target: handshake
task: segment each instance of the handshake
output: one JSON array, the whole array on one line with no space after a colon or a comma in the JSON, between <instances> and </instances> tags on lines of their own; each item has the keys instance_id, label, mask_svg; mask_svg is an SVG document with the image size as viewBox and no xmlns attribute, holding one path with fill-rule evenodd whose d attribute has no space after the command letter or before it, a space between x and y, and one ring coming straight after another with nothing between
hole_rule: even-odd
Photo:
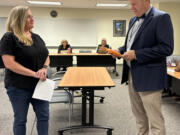
<instances>
[{"instance_id":1,"label":"handshake","mask_svg":"<svg viewBox=\"0 0 180 135\"><path fill-rule=\"evenodd\" d=\"M136 59L135 52L136 51L132 50L128 51L123 54L120 54L120 52L116 50L109 49L109 48L108 48L103 47L99 48L99 50L108 52L108 53L112 55L112 57L117 58L118 57L122 58L127 61L131 61L135 59Z\"/></svg>"}]
</instances>

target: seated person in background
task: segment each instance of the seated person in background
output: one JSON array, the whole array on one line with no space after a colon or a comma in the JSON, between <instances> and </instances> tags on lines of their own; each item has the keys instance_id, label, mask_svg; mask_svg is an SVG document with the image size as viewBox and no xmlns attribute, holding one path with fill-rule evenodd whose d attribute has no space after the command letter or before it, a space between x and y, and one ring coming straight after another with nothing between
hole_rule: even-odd
<instances>
[{"instance_id":1,"label":"seated person in background","mask_svg":"<svg viewBox=\"0 0 180 135\"><path fill-rule=\"evenodd\" d=\"M172 54L171 56L166 57L166 62L167 66L169 66L170 67L176 65L174 63L174 59Z\"/></svg>"},{"instance_id":2,"label":"seated person in background","mask_svg":"<svg viewBox=\"0 0 180 135\"><path fill-rule=\"evenodd\" d=\"M170 66L174 67L177 67L179 65L180 61L180 56L178 55L170 55L172 56L168 56L166 59L167 66L172 67Z\"/></svg>"},{"instance_id":3,"label":"seated person in background","mask_svg":"<svg viewBox=\"0 0 180 135\"><path fill-rule=\"evenodd\" d=\"M65 52L70 53L72 53L72 49L70 45L69 45L67 40L63 40L61 41L61 45L59 45L58 49L58 53L62 53L66 51L64 50L68 50Z\"/></svg>"},{"instance_id":4,"label":"seated person in background","mask_svg":"<svg viewBox=\"0 0 180 135\"><path fill-rule=\"evenodd\" d=\"M72 49L70 45L69 45L67 40L63 40L61 41L61 45L59 45L58 49L58 53L72 53ZM57 72L60 71L60 67L55 68L57 69ZM66 66L65 68L64 66L62 71L66 71Z\"/></svg>"},{"instance_id":5,"label":"seated person in background","mask_svg":"<svg viewBox=\"0 0 180 135\"><path fill-rule=\"evenodd\" d=\"M174 67L175 67L175 71L178 72L180 72L180 56L176 55L178 56L174 55L172 55L166 58L166 60L167 66Z\"/></svg>"},{"instance_id":6,"label":"seated person in background","mask_svg":"<svg viewBox=\"0 0 180 135\"><path fill-rule=\"evenodd\" d=\"M99 48L101 47L110 48L111 50L111 48L107 43L106 39L104 37L101 42L101 44L99 44L97 49L97 53L104 53L102 54L107 53L107 51L103 51Z\"/></svg>"}]
</instances>

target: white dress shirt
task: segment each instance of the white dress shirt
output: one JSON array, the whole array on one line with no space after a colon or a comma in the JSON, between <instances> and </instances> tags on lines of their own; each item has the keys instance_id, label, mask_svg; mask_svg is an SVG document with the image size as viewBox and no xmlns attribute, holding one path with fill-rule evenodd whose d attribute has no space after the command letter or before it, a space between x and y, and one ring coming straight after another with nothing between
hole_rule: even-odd
<instances>
[{"instance_id":1,"label":"white dress shirt","mask_svg":"<svg viewBox=\"0 0 180 135\"><path fill-rule=\"evenodd\" d=\"M144 21L144 18L140 18L139 20L138 18L131 28L128 34L127 44L127 48L126 51L132 50L131 49L131 48L137 33L141 26ZM150 7L148 11L145 13L145 18L147 16L150 11L152 7ZM130 67L131 65L130 66L130 61L127 61L128 66Z\"/></svg>"}]
</instances>

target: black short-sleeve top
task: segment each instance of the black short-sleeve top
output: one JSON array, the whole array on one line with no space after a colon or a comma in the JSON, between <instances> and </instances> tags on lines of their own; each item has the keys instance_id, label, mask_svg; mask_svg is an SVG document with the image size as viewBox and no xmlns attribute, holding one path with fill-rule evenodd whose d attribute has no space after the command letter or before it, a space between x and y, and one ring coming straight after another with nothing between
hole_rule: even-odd
<instances>
[{"instance_id":1,"label":"black short-sleeve top","mask_svg":"<svg viewBox=\"0 0 180 135\"><path fill-rule=\"evenodd\" d=\"M96 52L99 53L100 53L99 48L103 46L100 44L99 44ZM106 44L104 47L106 48L110 48L111 50L111 47L110 46Z\"/></svg>"},{"instance_id":2,"label":"black short-sleeve top","mask_svg":"<svg viewBox=\"0 0 180 135\"><path fill-rule=\"evenodd\" d=\"M68 43L65 48L64 48L62 44L60 45L59 45L58 49L58 53L59 53L63 50L68 50L68 48L71 48L71 52L72 54L72 49L70 45Z\"/></svg>"},{"instance_id":3,"label":"black short-sleeve top","mask_svg":"<svg viewBox=\"0 0 180 135\"><path fill-rule=\"evenodd\" d=\"M22 65L23 66L36 72L37 71L42 68L48 56L48 51L43 40L42 40L40 36L34 33L31 33L32 37L33 43L31 46L27 46L23 43L19 41L17 37L15 36L13 32L9 32L5 33L1 40L0 45L0 52L1 56L7 54L5 55L10 55L15 57L15 61ZM34 90L35 87L39 79L32 77L26 76L19 74L16 73L8 69L6 69L5 72L5 87L12 86L23 89Z\"/></svg>"}]
</instances>

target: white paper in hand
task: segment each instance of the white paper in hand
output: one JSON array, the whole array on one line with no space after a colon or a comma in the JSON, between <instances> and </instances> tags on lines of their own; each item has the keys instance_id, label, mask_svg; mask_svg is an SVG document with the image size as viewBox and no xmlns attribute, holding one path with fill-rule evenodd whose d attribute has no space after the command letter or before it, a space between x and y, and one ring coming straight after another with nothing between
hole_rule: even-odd
<instances>
[{"instance_id":1,"label":"white paper in hand","mask_svg":"<svg viewBox=\"0 0 180 135\"><path fill-rule=\"evenodd\" d=\"M34 98L42 100L51 101L51 100L53 93L55 85L55 82L49 79L47 79L44 81L39 80L39 82L37 84L32 98Z\"/></svg>"}]
</instances>

